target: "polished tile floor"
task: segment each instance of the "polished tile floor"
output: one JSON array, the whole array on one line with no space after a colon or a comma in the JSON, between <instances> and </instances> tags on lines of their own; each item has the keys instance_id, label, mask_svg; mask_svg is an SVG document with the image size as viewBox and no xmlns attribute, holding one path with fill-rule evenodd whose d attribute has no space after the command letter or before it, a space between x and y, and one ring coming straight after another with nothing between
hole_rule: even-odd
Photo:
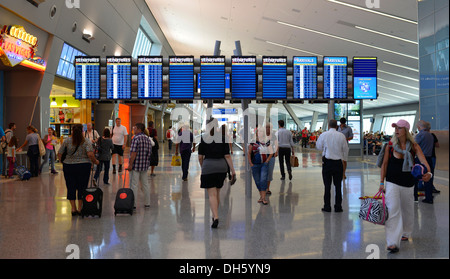
<instances>
[{"instance_id":1,"label":"polished tile floor","mask_svg":"<svg viewBox=\"0 0 450 279\"><path fill-rule=\"evenodd\" d=\"M99 218L71 217L61 165L57 176L46 173L27 182L0 179L0 258L25 259L60 259L78 255L83 259L304 259L363 259L368 257L391 258L449 258L449 172L436 172L435 186L442 192L435 195L435 205L415 203L415 229L409 242L402 243L399 254L389 255L386 250L384 227L361 221L358 217L361 196L375 194L378 188L379 170L375 165L375 156L349 159L347 178L343 183L344 203L344 213L322 213L323 187L321 173L320 154L313 150L298 148L300 166L294 170L294 180L281 181L277 162L271 187L270 205L266 206L257 203L258 195L253 182L252 197L246 197L244 177L249 174L244 169L242 152L238 151L232 155L238 174L238 182L230 188L227 179L221 193L219 229L211 229L211 213L203 190L199 188L199 166L196 152L192 155L188 182L181 181L181 167L170 167L171 155L167 149L160 150L160 163L156 170L156 176L149 178L151 189L151 208L143 208L142 191L138 195L138 206L135 215L113 215L113 207L116 191L123 183L123 174L112 175L110 186L100 185L104 192L103 216Z\"/></svg>"}]
</instances>

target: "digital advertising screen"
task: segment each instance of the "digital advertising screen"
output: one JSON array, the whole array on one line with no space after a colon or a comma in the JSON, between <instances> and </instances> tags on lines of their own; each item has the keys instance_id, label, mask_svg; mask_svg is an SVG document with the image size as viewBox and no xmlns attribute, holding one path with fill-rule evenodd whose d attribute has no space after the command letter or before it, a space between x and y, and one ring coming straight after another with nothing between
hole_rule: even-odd
<instances>
[{"instance_id":1,"label":"digital advertising screen","mask_svg":"<svg viewBox=\"0 0 450 279\"><path fill-rule=\"evenodd\" d=\"M224 99L225 97L226 80L225 79L225 56L201 56L200 60L201 64L200 86L200 90L201 98L208 99Z\"/></svg>"},{"instance_id":2,"label":"digital advertising screen","mask_svg":"<svg viewBox=\"0 0 450 279\"><path fill-rule=\"evenodd\" d=\"M163 95L163 57L149 56L138 56L138 99L162 99Z\"/></svg>"},{"instance_id":3,"label":"digital advertising screen","mask_svg":"<svg viewBox=\"0 0 450 279\"><path fill-rule=\"evenodd\" d=\"M323 65L324 71L324 99L346 99L348 91L347 76L347 57L324 57Z\"/></svg>"},{"instance_id":4,"label":"digital advertising screen","mask_svg":"<svg viewBox=\"0 0 450 279\"><path fill-rule=\"evenodd\" d=\"M287 57L262 57L263 65L263 70L262 80L263 90L262 88L263 99L287 99Z\"/></svg>"},{"instance_id":5,"label":"digital advertising screen","mask_svg":"<svg viewBox=\"0 0 450 279\"><path fill-rule=\"evenodd\" d=\"M256 56L232 56L232 64L231 85L232 99L255 99L256 97L257 86L256 65Z\"/></svg>"},{"instance_id":6,"label":"digital advertising screen","mask_svg":"<svg viewBox=\"0 0 450 279\"><path fill-rule=\"evenodd\" d=\"M318 82L317 73L317 57L293 57L293 99L317 99L317 86Z\"/></svg>"},{"instance_id":7,"label":"digital advertising screen","mask_svg":"<svg viewBox=\"0 0 450 279\"><path fill-rule=\"evenodd\" d=\"M75 65L75 98L79 100L96 100L100 99L100 86L101 82L100 73L100 57L77 56L74 61Z\"/></svg>"},{"instance_id":8,"label":"digital advertising screen","mask_svg":"<svg viewBox=\"0 0 450 279\"><path fill-rule=\"evenodd\" d=\"M353 83L354 99L377 99L377 57L353 57Z\"/></svg>"},{"instance_id":9,"label":"digital advertising screen","mask_svg":"<svg viewBox=\"0 0 450 279\"><path fill-rule=\"evenodd\" d=\"M194 58L193 56L170 56L169 59L169 94L171 99L193 99L194 97Z\"/></svg>"},{"instance_id":10,"label":"digital advertising screen","mask_svg":"<svg viewBox=\"0 0 450 279\"><path fill-rule=\"evenodd\" d=\"M114 100L124 100L131 99L132 85L132 75L131 71L132 63L132 57L106 57L107 69L107 99Z\"/></svg>"}]
</instances>

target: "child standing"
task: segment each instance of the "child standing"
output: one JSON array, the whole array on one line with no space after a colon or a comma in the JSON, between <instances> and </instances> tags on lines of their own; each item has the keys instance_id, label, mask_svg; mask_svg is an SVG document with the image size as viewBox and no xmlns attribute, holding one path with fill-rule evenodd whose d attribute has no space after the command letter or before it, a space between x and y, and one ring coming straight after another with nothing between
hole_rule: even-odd
<instances>
[{"instance_id":1,"label":"child standing","mask_svg":"<svg viewBox=\"0 0 450 279\"><path fill-rule=\"evenodd\" d=\"M109 185L109 173L111 157L112 157L111 152L113 150L114 146L112 142L110 130L109 128L105 128L103 132L103 136L99 139L98 144L98 150L97 159L101 162L97 167L93 180L94 185L97 187L98 185L97 181L104 165L104 174L103 181L105 185Z\"/></svg>"},{"instance_id":2,"label":"child standing","mask_svg":"<svg viewBox=\"0 0 450 279\"><path fill-rule=\"evenodd\" d=\"M13 178L13 173L16 160L16 148L18 144L18 141L16 137L14 136L13 136L10 141L7 147L7 158L9 167L8 172L8 178Z\"/></svg>"}]
</instances>

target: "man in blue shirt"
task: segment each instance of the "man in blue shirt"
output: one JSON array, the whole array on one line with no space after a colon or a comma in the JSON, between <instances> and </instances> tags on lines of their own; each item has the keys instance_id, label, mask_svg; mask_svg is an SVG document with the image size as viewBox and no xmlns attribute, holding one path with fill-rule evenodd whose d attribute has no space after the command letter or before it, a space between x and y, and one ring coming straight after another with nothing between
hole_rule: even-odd
<instances>
[{"instance_id":1,"label":"man in blue shirt","mask_svg":"<svg viewBox=\"0 0 450 279\"><path fill-rule=\"evenodd\" d=\"M419 145L429 165L432 169L428 171L434 174L434 171L432 161L432 154L434 143L434 138L431 133L427 129L429 123L423 120L417 122L417 127L419 131L415 138L416 143ZM433 183L431 179L429 181L424 183L425 195L425 199L421 201L429 204L433 204L432 187ZM414 192L415 200L418 201L418 193L417 195L418 187L418 181L416 181ZM416 163L419 163L417 157L416 159Z\"/></svg>"}]
</instances>

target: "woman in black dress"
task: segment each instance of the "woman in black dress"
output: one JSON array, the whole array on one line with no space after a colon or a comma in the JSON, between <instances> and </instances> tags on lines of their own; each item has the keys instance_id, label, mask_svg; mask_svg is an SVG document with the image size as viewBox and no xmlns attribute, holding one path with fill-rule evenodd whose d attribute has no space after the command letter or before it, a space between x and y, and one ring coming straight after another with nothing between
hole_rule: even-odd
<instances>
[{"instance_id":1,"label":"woman in black dress","mask_svg":"<svg viewBox=\"0 0 450 279\"><path fill-rule=\"evenodd\" d=\"M220 190L223 186L224 181L227 175L228 168L229 166L232 176L232 180L235 181L236 175L230 153L229 144L222 141L222 133L218 129L218 123L216 119L212 119L207 126L207 132L203 135L199 146L198 153L199 162L202 168L201 179L201 188L207 189L211 209L213 217L212 220L213 221L212 228L217 228L219 221L218 211L220 194Z\"/></svg>"}]
</instances>

